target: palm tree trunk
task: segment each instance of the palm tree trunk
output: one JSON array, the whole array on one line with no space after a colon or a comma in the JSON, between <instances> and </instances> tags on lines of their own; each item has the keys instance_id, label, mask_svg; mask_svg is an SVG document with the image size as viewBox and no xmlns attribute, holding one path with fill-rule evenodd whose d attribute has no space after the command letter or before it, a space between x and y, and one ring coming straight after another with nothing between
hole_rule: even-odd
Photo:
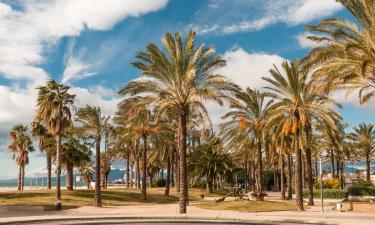
<instances>
[{"instance_id":1,"label":"palm tree trunk","mask_svg":"<svg viewBox=\"0 0 375 225\"><path fill-rule=\"evenodd\" d=\"M59 133L57 134L56 135L56 175L56 201L55 206L56 210L61 210L61 182L60 178L61 172L61 134Z\"/></svg>"},{"instance_id":2,"label":"palm tree trunk","mask_svg":"<svg viewBox=\"0 0 375 225\"><path fill-rule=\"evenodd\" d=\"M213 179L209 176L207 174L207 182L206 180L207 186L207 190L209 193L213 193Z\"/></svg>"},{"instance_id":3,"label":"palm tree trunk","mask_svg":"<svg viewBox=\"0 0 375 225\"><path fill-rule=\"evenodd\" d=\"M336 172L337 178L341 179L340 178L340 170L339 163L340 165L339 160L339 156L337 153L336 160Z\"/></svg>"},{"instance_id":4,"label":"palm tree trunk","mask_svg":"<svg viewBox=\"0 0 375 225\"><path fill-rule=\"evenodd\" d=\"M131 173L131 183L130 181L131 185L131 188L134 188L134 155L133 158L131 162L130 175Z\"/></svg>"},{"instance_id":5,"label":"palm tree trunk","mask_svg":"<svg viewBox=\"0 0 375 225\"><path fill-rule=\"evenodd\" d=\"M141 189L140 173L140 161L139 156L137 156L136 161L136 176L137 182L136 186L137 184L137 189Z\"/></svg>"},{"instance_id":6,"label":"palm tree trunk","mask_svg":"<svg viewBox=\"0 0 375 225\"><path fill-rule=\"evenodd\" d=\"M147 136L143 135L143 150L142 161L143 165L142 182L142 199L145 200L147 199L146 186L147 180Z\"/></svg>"},{"instance_id":7,"label":"palm tree trunk","mask_svg":"<svg viewBox=\"0 0 375 225\"><path fill-rule=\"evenodd\" d=\"M72 163L68 162L66 166L67 171L66 180L66 187L67 191L73 191L73 167Z\"/></svg>"},{"instance_id":8,"label":"palm tree trunk","mask_svg":"<svg viewBox=\"0 0 375 225\"><path fill-rule=\"evenodd\" d=\"M313 206L314 205L313 192L313 180L312 165L311 154L311 150L309 146L306 149L307 173L308 185L308 193L309 197L308 204L309 206Z\"/></svg>"},{"instance_id":9,"label":"palm tree trunk","mask_svg":"<svg viewBox=\"0 0 375 225\"><path fill-rule=\"evenodd\" d=\"M308 203L309 206L313 206L314 205L313 192L313 175L311 149L311 140L312 136L311 129L310 125L309 125L306 130L307 144L306 151L306 155L307 173L307 177L308 185L307 183L308 189L308 194L309 198Z\"/></svg>"},{"instance_id":10,"label":"palm tree trunk","mask_svg":"<svg viewBox=\"0 0 375 225\"><path fill-rule=\"evenodd\" d=\"M284 155L282 154L280 154L280 184L281 198L284 199L285 199L285 186L284 182L285 178L284 169Z\"/></svg>"},{"instance_id":11,"label":"palm tree trunk","mask_svg":"<svg viewBox=\"0 0 375 225\"><path fill-rule=\"evenodd\" d=\"M292 157L293 156L289 155L287 157L287 163L288 175L287 179L288 193L287 199L290 200L292 199L292 192L293 194L292 185Z\"/></svg>"},{"instance_id":12,"label":"palm tree trunk","mask_svg":"<svg viewBox=\"0 0 375 225\"><path fill-rule=\"evenodd\" d=\"M180 181L180 190L179 203L180 207L179 212L184 214L188 211L186 210L187 204L187 172L186 151L186 135L187 135L186 131L187 127L186 128L187 122L187 110L185 109L181 109L179 113L179 128L178 126L179 132L179 142L178 140L179 147L180 171L179 175Z\"/></svg>"},{"instance_id":13,"label":"palm tree trunk","mask_svg":"<svg viewBox=\"0 0 375 225\"><path fill-rule=\"evenodd\" d=\"M366 178L367 182L371 182L370 176L371 162L369 154L366 154Z\"/></svg>"},{"instance_id":14,"label":"palm tree trunk","mask_svg":"<svg viewBox=\"0 0 375 225\"><path fill-rule=\"evenodd\" d=\"M130 186L130 153L128 150L127 154L126 171L126 186L129 190Z\"/></svg>"},{"instance_id":15,"label":"palm tree trunk","mask_svg":"<svg viewBox=\"0 0 375 225\"><path fill-rule=\"evenodd\" d=\"M19 190L21 190L22 180L21 182L22 178L22 166L20 163L19 167L18 180L17 190L21 191Z\"/></svg>"},{"instance_id":16,"label":"palm tree trunk","mask_svg":"<svg viewBox=\"0 0 375 225\"><path fill-rule=\"evenodd\" d=\"M175 176L176 190L179 194L180 190L180 175L179 177L180 171L180 167L179 169L180 161L179 155L176 150L176 154L175 169L175 173L176 175Z\"/></svg>"},{"instance_id":17,"label":"palm tree trunk","mask_svg":"<svg viewBox=\"0 0 375 225\"><path fill-rule=\"evenodd\" d=\"M245 171L245 192L248 192L249 187L247 186L249 186L248 177L249 177L248 170L248 161L246 158L245 163L245 167L244 165L245 169L244 167Z\"/></svg>"},{"instance_id":18,"label":"palm tree trunk","mask_svg":"<svg viewBox=\"0 0 375 225\"><path fill-rule=\"evenodd\" d=\"M256 179L255 181L256 177L256 172L255 163L253 160L251 163L251 188L253 192L256 190Z\"/></svg>"},{"instance_id":19,"label":"palm tree trunk","mask_svg":"<svg viewBox=\"0 0 375 225\"><path fill-rule=\"evenodd\" d=\"M295 141L294 139L295 145L296 165L295 183L296 191L296 202L297 210L300 211L304 211L303 200L303 196L302 189L303 191L302 180L302 159L301 150L299 144L299 129L297 129L297 130L294 136L295 136ZM297 117L296 121L299 121L298 116L298 115L295 116Z\"/></svg>"},{"instance_id":20,"label":"palm tree trunk","mask_svg":"<svg viewBox=\"0 0 375 225\"><path fill-rule=\"evenodd\" d=\"M171 163L170 161L171 169L171 176L170 174L171 180L171 187L174 187L175 185L175 181L174 183L175 177L175 172L174 168L175 162L174 164L175 160L175 153L173 150L172 154Z\"/></svg>"},{"instance_id":21,"label":"palm tree trunk","mask_svg":"<svg viewBox=\"0 0 375 225\"><path fill-rule=\"evenodd\" d=\"M95 206L98 207L102 207L101 198L101 176L100 171L101 173L100 167L101 163L100 162L100 136L97 136L95 141L96 155L96 172L95 191Z\"/></svg>"},{"instance_id":22,"label":"palm tree trunk","mask_svg":"<svg viewBox=\"0 0 375 225\"><path fill-rule=\"evenodd\" d=\"M341 189L344 189L345 188L345 184L344 169L344 164L343 160L340 164L341 170L340 168L341 177L340 175L341 179L341 183L340 181L341 185Z\"/></svg>"},{"instance_id":23,"label":"palm tree trunk","mask_svg":"<svg viewBox=\"0 0 375 225\"><path fill-rule=\"evenodd\" d=\"M21 182L21 189L23 192L24 188L25 174L25 165L23 162L22 167Z\"/></svg>"},{"instance_id":24,"label":"palm tree trunk","mask_svg":"<svg viewBox=\"0 0 375 225\"><path fill-rule=\"evenodd\" d=\"M171 161L169 155L167 157L167 165L166 184L165 195L168 196L169 196L170 187L171 169Z\"/></svg>"},{"instance_id":25,"label":"palm tree trunk","mask_svg":"<svg viewBox=\"0 0 375 225\"><path fill-rule=\"evenodd\" d=\"M262 149L261 140L262 139L258 138L257 156L258 166L257 174L258 178L257 189L257 200L263 201L264 200L263 193L262 177L263 173L262 156Z\"/></svg>"},{"instance_id":26,"label":"palm tree trunk","mask_svg":"<svg viewBox=\"0 0 375 225\"><path fill-rule=\"evenodd\" d=\"M47 161L47 189L51 189L51 178L52 162L52 155L49 151L46 155Z\"/></svg>"},{"instance_id":27,"label":"palm tree trunk","mask_svg":"<svg viewBox=\"0 0 375 225\"><path fill-rule=\"evenodd\" d=\"M334 152L332 148L330 151L331 157L330 155L331 165L331 170L332 178L335 178L336 177L335 173L334 162Z\"/></svg>"}]
</instances>

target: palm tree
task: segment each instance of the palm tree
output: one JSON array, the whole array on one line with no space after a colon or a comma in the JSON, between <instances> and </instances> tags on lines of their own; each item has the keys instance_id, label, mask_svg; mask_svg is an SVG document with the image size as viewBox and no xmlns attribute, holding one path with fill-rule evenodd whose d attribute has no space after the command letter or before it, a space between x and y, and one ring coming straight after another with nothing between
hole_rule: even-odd
<instances>
[{"instance_id":1,"label":"palm tree","mask_svg":"<svg viewBox=\"0 0 375 225\"><path fill-rule=\"evenodd\" d=\"M207 114L207 112L203 104L203 100L212 100L221 104L226 91L238 87L228 81L225 77L217 74L217 69L225 66L225 62L221 57L216 55L212 47L196 46L195 43L196 32L190 31L185 42L179 33L172 34L166 32L163 42L166 51L164 51L154 44L148 44L146 51L140 52L136 55L137 61L132 64L140 70L145 79L138 80L129 82L119 93L124 96L137 96L135 98L141 99L144 104L151 104L155 106L156 117L162 112L168 108L174 108L178 113L179 127L178 125L180 170L179 174L181 183L180 194L180 213L186 213L187 197L187 187L186 154L187 120L189 113L194 107Z\"/></svg>"},{"instance_id":2,"label":"palm tree","mask_svg":"<svg viewBox=\"0 0 375 225\"><path fill-rule=\"evenodd\" d=\"M348 94L357 88L359 91L359 100L361 104L366 103L371 97L375 95L375 77L374 73L375 65L375 38L374 34L375 24L375 2L368 0L337 0L352 14L356 21L354 22L342 19L330 19L322 20L317 26L308 26L307 29L313 32L318 32L320 36L316 35L307 37L316 42L323 42L324 45L313 49L303 61L306 68L311 68L315 69L314 78L319 81L322 87L324 87L325 91L329 91L338 88L347 88Z\"/></svg>"},{"instance_id":3,"label":"palm tree","mask_svg":"<svg viewBox=\"0 0 375 225\"><path fill-rule=\"evenodd\" d=\"M355 131L351 133L349 137L353 142L354 146L359 150L359 154L363 157L365 158L366 164L366 181L371 182L370 176L371 162L371 158L375 153L375 130L374 126L375 125L362 123L352 129Z\"/></svg>"},{"instance_id":4,"label":"palm tree","mask_svg":"<svg viewBox=\"0 0 375 225\"><path fill-rule=\"evenodd\" d=\"M79 164L78 170L87 186L88 191L89 190L91 186L90 185L92 178L93 174L94 174L96 169L95 168L95 163L93 161L89 160L90 161L84 161L80 166Z\"/></svg>"},{"instance_id":5,"label":"palm tree","mask_svg":"<svg viewBox=\"0 0 375 225\"><path fill-rule=\"evenodd\" d=\"M135 138L142 140L143 149L142 156L142 193L143 201L147 199L147 164L148 139L150 134L159 128L154 124L154 120L151 112L144 107L133 107L134 101L130 100L126 100L121 103L119 110L115 119L116 122L123 125L118 132L122 140L132 140L129 144L133 143L136 144L137 140L133 140Z\"/></svg>"},{"instance_id":6,"label":"palm tree","mask_svg":"<svg viewBox=\"0 0 375 225\"><path fill-rule=\"evenodd\" d=\"M61 162L62 166L66 169L66 187L68 191L72 191L74 182L73 177L74 179L74 167L78 167L91 159L92 152L91 152L89 144L84 140L83 140L74 128L71 128L65 132L64 131L63 140L61 158Z\"/></svg>"},{"instance_id":7,"label":"palm tree","mask_svg":"<svg viewBox=\"0 0 375 225\"><path fill-rule=\"evenodd\" d=\"M213 182L215 178L222 177L226 176L231 169L232 165L231 163L230 156L222 147L220 141L221 140L214 136L209 139L207 143L198 146L190 155L191 159L192 175L199 177L206 177L207 187L208 192L211 193L213 192Z\"/></svg>"},{"instance_id":8,"label":"palm tree","mask_svg":"<svg viewBox=\"0 0 375 225\"><path fill-rule=\"evenodd\" d=\"M288 135L293 135L294 149L296 164L295 168L296 172L295 184L296 192L296 204L298 210L304 210L303 206L302 183L302 151L303 146L300 142L304 131L309 140L305 150L307 158L309 177L312 175L310 136L312 135L311 124L314 121L322 121L334 128L337 120L340 116L332 109L326 106L326 102L335 103L327 97L316 92L314 82L308 82L308 72L300 70L298 61L289 62L285 61L282 66L285 77L275 65L270 71L272 78L262 78L269 83L267 95L275 100L275 103L271 106L268 121L268 127L281 126L281 133ZM312 186L312 178L310 177L308 186L310 194L309 199L309 204L313 205Z\"/></svg>"},{"instance_id":9,"label":"palm tree","mask_svg":"<svg viewBox=\"0 0 375 225\"><path fill-rule=\"evenodd\" d=\"M25 169L25 165L29 164L29 156L28 158L29 152L35 151L34 150L31 139L26 133L27 131L27 126L23 126L22 124L16 124L9 133L9 138L11 142L11 143L8 147L8 149L12 155L13 158L16 162L19 167L18 191L19 190L23 190L24 186Z\"/></svg>"},{"instance_id":10,"label":"palm tree","mask_svg":"<svg viewBox=\"0 0 375 225\"><path fill-rule=\"evenodd\" d=\"M269 107L272 103L272 101L266 101L265 96L258 91L247 88L246 91L238 91L235 95L235 100L231 101L230 108L231 106L231 111L224 115L223 119L228 121L221 126L227 126L238 127L245 130L247 135L251 136L256 140L257 152L257 180L258 178L257 187L257 200L263 200L264 196L263 192L262 179L263 170L262 153L262 144L264 136L264 128L266 124L266 119Z\"/></svg>"},{"instance_id":11,"label":"palm tree","mask_svg":"<svg viewBox=\"0 0 375 225\"><path fill-rule=\"evenodd\" d=\"M57 82L53 80L48 80L46 85L38 87L37 110L36 115L34 121L37 123L45 124L48 132L49 133L55 136L56 142L56 164L57 170L56 177L57 181L56 190L56 201L55 205L57 210L61 209L61 194L60 185L61 163L61 140L62 134L66 128L71 124L71 108L73 105L75 95L68 94L70 87L65 85L56 83Z\"/></svg>"},{"instance_id":12,"label":"palm tree","mask_svg":"<svg viewBox=\"0 0 375 225\"><path fill-rule=\"evenodd\" d=\"M55 142L52 135L48 133L48 132L45 126L39 123L32 123L32 135L33 137L38 139L40 151L44 152L46 156L47 164L47 189L51 189L51 181L52 161L53 153L55 153L55 149L54 146L56 146Z\"/></svg>"},{"instance_id":13,"label":"palm tree","mask_svg":"<svg viewBox=\"0 0 375 225\"><path fill-rule=\"evenodd\" d=\"M95 193L95 207L102 207L101 196L101 179L100 175L101 173L100 169L101 165L100 156L101 155L100 150L100 146L101 138L105 133L107 126L110 117L102 115L100 108L87 105L85 107L81 108L77 111L77 116L76 121L80 122L83 125L79 129L85 134L87 134L94 139L95 144L96 164L95 168L96 170Z\"/></svg>"}]
</instances>

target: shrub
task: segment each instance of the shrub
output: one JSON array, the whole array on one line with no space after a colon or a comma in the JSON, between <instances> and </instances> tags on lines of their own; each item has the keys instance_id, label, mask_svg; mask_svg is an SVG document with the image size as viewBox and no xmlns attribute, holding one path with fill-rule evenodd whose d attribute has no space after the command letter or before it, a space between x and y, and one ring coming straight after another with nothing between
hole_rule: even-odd
<instances>
[{"instance_id":1,"label":"shrub","mask_svg":"<svg viewBox=\"0 0 375 225\"><path fill-rule=\"evenodd\" d=\"M323 185L323 189L339 189L340 187L340 180L336 178L331 178L333 179L329 179L323 180L322 185ZM314 183L314 188L316 189L320 189L320 181L318 180L317 179Z\"/></svg>"},{"instance_id":2,"label":"shrub","mask_svg":"<svg viewBox=\"0 0 375 225\"><path fill-rule=\"evenodd\" d=\"M351 186L347 188L347 192L352 196L375 196L375 187L364 186L360 186L356 185L355 186Z\"/></svg>"},{"instance_id":3,"label":"shrub","mask_svg":"<svg viewBox=\"0 0 375 225\"><path fill-rule=\"evenodd\" d=\"M165 187L166 185L166 179L162 178L158 178L160 179L155 179L153 182L153 186L158 187Z\"/></svg>"},{"instance_id":4,"label":"shrub","mask_svg":"<svg viewBox=\"0 0 375 225\"><path fill-rule=\"evenodd\" d=\"M372 182L370 181L365 180L361 179L360 178L357 182L356 186L373 186Z\"/></svg>"},{"instance_id":5,"label":"shrub","mask_svg":"<svg viewBox=\"0 0 375 225\"><path fill-rule=\"evenodd\" d=\"M323 189L323 198L332 199L341 199L347 197L348 193L346 190L338 189ZM314 190L313 193L314 198L320 198L320 190ZM303 193L304 197L307 198L308 196L308 190L304 190Z\"/></svg>"}]
</instances>

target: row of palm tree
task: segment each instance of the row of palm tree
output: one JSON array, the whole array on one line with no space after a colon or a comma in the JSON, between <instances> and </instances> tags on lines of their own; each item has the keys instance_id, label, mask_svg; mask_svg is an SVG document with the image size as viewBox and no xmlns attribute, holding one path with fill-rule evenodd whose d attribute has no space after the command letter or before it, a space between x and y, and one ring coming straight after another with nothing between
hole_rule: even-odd
<instances>
[{"instance_id":1,"label":"row of palm tree","mask_svg":"<svg viewBox=\"0 0 375 225\"><path fill-rule=\"evenodd\" d=\"M130 168L136 163L137 187L141 188L142 198L147 200L147 180L160 170L167 170L167 182L165 194L169 195L170 186L175 185L179 195L180 213L185 213L188 202L188 187L198 183L204 175L208 191L232 182L243 176L248 190L252 190L258 200L263 200L265 195L264 178L265 168L273 171L274 189L281 189L281 197L291 199L294 190L296 197L297 210L304 210L302 190L307 187L309 195L308 205L313 205L313 183L317 178L317 163L320 153L327 152L331 161L332 175L339 177L343 184L344 162L355 157L366 158L367 177L369 181L371 158L374 152L374 126L363 124L358 126L349 134L341 116L336 109L342 107L331 97L334 90L345 88L349 93L359 88L360 103L366 103L374 94L374 31L375 2L366 0L338 0L357 18L357 24L337 19L323 20L319 25L306 27L310 31L324 34L308 37L323 44L311 51L305 58L282 63L281 67L274 66L264 78L266 86L258 90L249 88L244 89L217 72L227 64L222 57L216 54L212 47L196 43L196 32L190 31L184 39L180 33L165 33L161 47L150 43L144 51L137 53L133 66L140 70L141 77L126 84L118 93L124 98L119 104L112 126L108 116L103 115L98 107L88 106L81 108L73 115L75 96L69 93L69 87L51 80L38 88L37 111L33 126L33 136L37 137L40 149L46 154L49 172L52 158L55 162L57 179L56 206L61 209L60 177L62 164L71 175L72 167L79 165L72 162L64 164L64 157L69 149L79 152L85 152L84 168L79 168L88 184L92 177L91 159L87 149L95 146L95 205L101 207L101 186L105 187L110 159L122 159L126 161L126 184L130 188ZM11 137L14 142L14 149L21 175L27 162L27 153L33 149L26 147L21 137L26 131L25 127L15 128ZM205 103L211 101L231 107L223 117L218 132L214 133ZM105 152L101 153L100 142L105 137Z\"/></svg>"}]
</instances>

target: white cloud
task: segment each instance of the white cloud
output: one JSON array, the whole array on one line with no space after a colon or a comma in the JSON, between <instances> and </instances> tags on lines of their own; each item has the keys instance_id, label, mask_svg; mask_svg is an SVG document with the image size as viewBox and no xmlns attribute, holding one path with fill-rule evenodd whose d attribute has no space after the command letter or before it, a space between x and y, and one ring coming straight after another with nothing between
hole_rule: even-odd
<instances>
[{"instance_id":1,"label":"white cloud","mask_svg":"<svg viewBox=\"0 0 375 225\"><path fill-rule=\"evenodd\" d=\"M197 12L197 16L198 20L192 23L191 27L195 29L202 34L214 32L215 33L226 34L259 30L276 23L284 23L291 26L300 24L304 24L314 20L323 18L331 15L342 9L342 5L334 0L235 0L230 2L223 0L211 0L206 8Z\"/></svg>"},{"instance_id":2,"label":"white cloud","mask_svg":"<svg viewBox=\"0 0 375 225\"><path fill-rule=\"evenodd\" d=\"M301 48L306 48L311 49L317 47L323 46L327 43L323 41L319 43L311 40L306 37L311 36L314 34L307 32L304 33L298 34L298 35L294 37L296 38ZM316 36L315 34L314 36Z\"/></svg>"},{"instance_id":3,"label":"white cloud","mask_svg":"<svg viewBox=\"0 0 375 225\"><path fill-rule=\"evenodd\" d=\"M247 88L248 87L258 89L262 89L267 83L261 78L269 75L269 70L274 66L274 63L278 68L285 59L277 55L270 54L259 52L248 52L241 48L235 48L224 53L223 57L227 62L227 66L218 71L222 74L227 76L234 82L238 84L243 88ZM206 106L209 112L215 130L217 130L218 125L221 121L221 117L229 110L228 106L220 106L214 103L205 103Z\"/></svg>"},{"instance_id":4,"label":"white cloud","mask_svg":"<svg viewBox=\"0 0 375 225\"><path fill-rule=\"evenodd\" d=\"M46 60L43 54L45 50L52 47L58 42L60 38L67 36L78 36L86 27L91 30L109 30L118 22L130 16L136 17L149 12L155 11L164 7L169 0L129 0L125 1L111 0L61 0L45 1L32 0L20 2L22 9L15 9L4 3L0 3L0 53L0 73L9 79L17 79L22 78L42 80L49 76L42 70L38 66Z\"/></svg>"},{"instance_id":5,"label":"white cloud","mask_svg":"<svg viewBox=\"0 0 375 225\"><path fill-rule=\"evenodd\" d=\"M283 60L285 59L277 55L269 54L260 52L256 52L252 53L247 52L241 48L237 48L224 53L223 57L227 62L227 66L219 71L227 76L243 88L250 87L259 89L263 88L266 83L261 77L268 76L269 72L273 65L280 66Z\"/></svg>"},{"instance_id":6,"label":"white cloud","mask_svg":"<svg viewBox=\"0 0 375 225\"><path fill-rule=\"evenodd\" d=\"M44 83L50 76L41 66L48 62L48 53L54 50L62 37L75 37L80 35L82 31L87 30L103 31L112 29L114 25L128 17L137 17L147 13L159 10L166 6L168 0L37 0L19 1L12 1L0 2L0 75L7 79L10 84L0 85L0 143L1 151L6 146L7 134L12 125L18 123L29 124L34 117L37 93L36 87ZM98 48L99 53L103 53L103 60L96 61L91 59L87 61L83 60L84 49L82 55L71 52L67 55L65 60L64 82L92 75L96 72L97 66L105 62L106 57L111 55L113 48L108 42ZM110 90L100 86L86 88L72 87L72 93L78 94L77 100L79 105L92 104L100 106L105 114L113 114L118 100Z\"/></svg>"}]
</instances>

